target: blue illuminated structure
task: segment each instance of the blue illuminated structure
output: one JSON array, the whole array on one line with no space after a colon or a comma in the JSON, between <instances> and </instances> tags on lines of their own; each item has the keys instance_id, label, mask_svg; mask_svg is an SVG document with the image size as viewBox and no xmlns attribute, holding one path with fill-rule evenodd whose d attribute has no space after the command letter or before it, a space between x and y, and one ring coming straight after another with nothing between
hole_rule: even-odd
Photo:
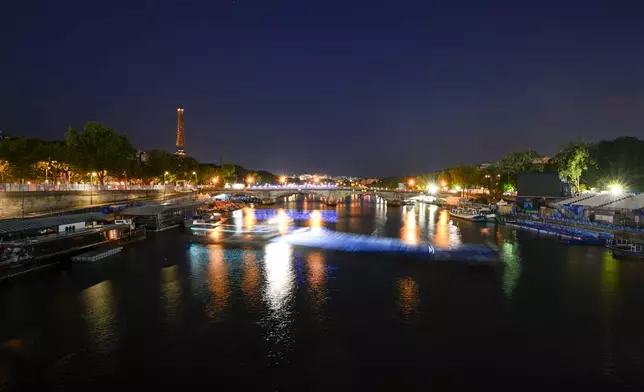
<instances>
[{"instance_id":1,"label":"blue illuminated structure","mask_svg":"<svg viewBox=\"0 0 644 392\"><path fill-rule=\"evenodd\" d=\"M317 229L303 228L286 235L272 239L271 242L280 242L298 246L346 252L402 253L404 254L421 256L436 260L454 260L484 262L493 262L500 261L497 249L487 245L464 245L453 248L438 248L426 243L411 245L394 238L384 238L348 233L343 233L321 228Z\"/></svg>"},{"instance_id":2,"label":"blue illuminated structure","mask_svg":"<svg viewBox=\"0 0 644 392\"><path fill-rule=\"evenodd\" d=\"M266 221L278 217L280 211L284 211L287 217L294 221L307 221L311 219L311 214L315 211L311 210L289 210L267 209L255 209L254 214L255 218L260 221ZM328 209L330 210L315 210L316 214L319 214L320 221L331 223L336 223L338 218L336 210Z\"/></svg>"}]
</instances>

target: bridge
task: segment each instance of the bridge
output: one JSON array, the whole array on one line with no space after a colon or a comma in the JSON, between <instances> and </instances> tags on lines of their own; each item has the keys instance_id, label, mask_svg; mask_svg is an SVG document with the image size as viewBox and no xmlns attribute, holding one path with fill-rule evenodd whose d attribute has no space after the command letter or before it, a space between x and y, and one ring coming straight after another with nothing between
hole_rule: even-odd
<instances>
[{"instance_id":1,"label":"bridge","mask_svg":"<svg viewBox=\"0 0 644 392\"><path fill-rule=\"evenodd\" d=\"M240 194L252 196L262 199L276 199L298 194L308 194L317 196L330 202L340 200L352 195L373 195L384 199L387 203L392 204L421 195L421 192L407 191L375 190L363 190L346 187L322 186L309 185L307 186L287 186L252 186L239 189L204 186L200 188L202 192L240 195Z\"/></svg>"}]
</instances>

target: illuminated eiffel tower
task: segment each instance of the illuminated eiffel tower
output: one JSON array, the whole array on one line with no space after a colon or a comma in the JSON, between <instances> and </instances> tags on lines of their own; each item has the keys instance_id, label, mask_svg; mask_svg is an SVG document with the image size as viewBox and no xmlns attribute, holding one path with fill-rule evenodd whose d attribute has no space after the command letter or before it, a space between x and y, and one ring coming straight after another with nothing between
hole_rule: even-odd
<instances>
[{"instance_id":1,"label":"illuminated eiffel tower","mask_svg":"<svg viewBox=\"0 0 644 392\"><path fill-rule=\"evenodd\" d=\"M184 136L183 117L183 113L184 109L180 106L177 110L177 125L176 146L176 150L175 154L181 156L187 156L184 148Z\"/></svg>"}]
</instances>

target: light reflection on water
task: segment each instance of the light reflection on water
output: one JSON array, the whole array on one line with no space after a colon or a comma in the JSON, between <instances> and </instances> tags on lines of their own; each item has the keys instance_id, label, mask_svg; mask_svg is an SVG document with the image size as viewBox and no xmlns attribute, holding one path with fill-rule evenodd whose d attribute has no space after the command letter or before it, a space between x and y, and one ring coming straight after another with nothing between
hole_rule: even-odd
<instances>
[{"instance_id":1,"label":"light reflection on water","mask_svg":"<svg viewBox=\"0 0 644 392\"><path fill-rule=\"evenodd\" d=\"M283 243L271 243L265 246L265 255L264 259L266 284L264 292L264 298L269 310L262 322L265 329L266 340L273 345L268 354L276 363L280 363L291 348L293 342L291 325L294 321L293 312L295 277L292 265L292 249L290 245Z\"/></svg>"},{"instance_id":2,"label":"light reflection on water","mask_svg":"<svg viewBox=\"0 0 644 392\"><path fill-rule=\"evenodd\" d=\"M242 290L244 294L244 297L248 305L252 308L258 308L261 300L260 285L261 283L260 268L257 261L257 255L255 250L245 250L243 255L244 271L242 286Z\"/></svg>"},{"instance_id":3,"label":"light reflection on water","mask_svg":"<svg viewBox=\"0 0 644 392\"><path fill-rule=\"evenodd\" d=\"M84 319L86 324L88 336L90 337L90 349L92 353L105 355L115 350L118 341L116 328L117 316L116 302L114 296L112 281L106 280L82 291L82 296L85 306Z\"/></svg>"},{"instance_id":4,"label":"light reflection on water","mask_svg":"<svg viewBox=\"0 0 644 392\"><path fill-rule=\"evenodd\" d=\"M220 245L211 245L208 247L209 251L208 278L209 286L212 292L212 303L210 307L210 315L216 318L219 313L224 313L228 303L230 292L228 278L228 267L225 259L224 258L224 248Z\"/></svg>"},{"instance_id":5,"label":"light reflection on water","mask_svg":"<svg viewBox=\"0 0 644 392\"><path fill-rule=\"evenodd\" d=\"M326 268L323 254L318 251L314 251L307 254L306 260L308 269L308 281L310 289L311 301L314 307L318 310L324 305L326 298L325 282L326 278Z\"/></svg>"},{"instance_id":6,"label":"light reflection on water","mask_svg":"<svg viewBox=\"0 0 644 392\"><path fill-rule=\"evenodd\" d=\"M177 265L167 266L161 269L162 298L165 304L165 311L166 323L170 325L175 325L180 317L180 303L181 285L178 278Z\"/></svg>"},{"instance_id":7,"label":"light reflection on water","mask_svg":"<svg viewBox=\"0 0 644 392\"><path fill-rule=\"evenodd\" d=\"M418 317L419 305L419 291L417 282L412 277L406 277L398 280L399 299L398 303L401 311L403 320L407 322L412 322Z\"/></svg>"}]
</instances>

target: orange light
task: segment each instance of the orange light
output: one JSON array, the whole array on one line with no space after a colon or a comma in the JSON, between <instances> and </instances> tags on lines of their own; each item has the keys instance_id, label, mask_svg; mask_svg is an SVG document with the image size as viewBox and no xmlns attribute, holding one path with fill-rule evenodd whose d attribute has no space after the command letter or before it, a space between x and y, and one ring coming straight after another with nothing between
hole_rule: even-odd
<instances>
[{"instance_id":1,"label":"orange light","mask_svg":"<svg viewBox=\"0 0 644 392\"><path fill-rule=\"evenodd\" d=\"M254 179L252 178L254 177L248 176L246 180L249 184L253 182Z\"/></svg>"},{"instance_id":2,"label":"orange light","mask_svg":"<svg viewBox=\"0 0 644 392\"><path fill-rule=\"evenodd\" d=\"M212 183L215 184L218 182L218 177L213 177L211 180Z\"/></svg>"},{"instance_id":3,"label":"orange light","mask_svg":"<svg viewBox=\"0 0 644 392\"><path fill-rule=\"evenodd\" d=\"M318 177L315 177L314 180L315 183L319 183L319 181L320 181Z\"/></svg>"},{"instance_id":4,"label":"orange light","mask_svg":"<svg viewBox=\"0 0 644 392\"><path fill-rule=\"evenodd\" d=\"M443 187L443 188L447 186L447 182L444 180L442 181L441 182L441 187Z\"/></svg>"},{"instance_id":5,"label":"orange light","mask_svg":"<svg viewBox=\"0 0 644 392\"><path fill-rule=\"evenodd\" d=\"M409 179L409 186L414 186L415 182L415 180L413 179Z\"/></svg>"},{"instance_id":6,"label":"orange light","mask_svg":"<svg viewBox=\"0 0 644 392\"><path fill-rule=\"evenodd\" d=\"M279 179L280 184L281 183L285 183L286 182L286 178L285 176L281 176Z\"/></svg>"}]
</instances>

